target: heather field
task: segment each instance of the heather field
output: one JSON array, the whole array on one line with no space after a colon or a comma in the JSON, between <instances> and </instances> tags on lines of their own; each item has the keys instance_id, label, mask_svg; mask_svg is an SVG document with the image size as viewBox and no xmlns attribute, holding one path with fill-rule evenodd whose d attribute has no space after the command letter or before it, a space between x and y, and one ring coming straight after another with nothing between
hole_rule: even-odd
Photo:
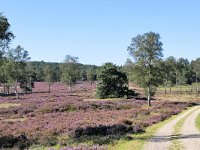
<instances>
[{"instance_id":1,"label":"heather field","mask_svg":"<svg viewBox=\"0 0 200 150\"><path fill-rule=\"evenodd\" d=\"M32 94L28 94L20 95L20 99L16 99L15 96L0 97L0 148L9 148L16 147L19 149L39 147L56 147L67 149L70 147L77 147L73 149L107 149L107 145L115 144L118 140L125 139L130 140L129 134L136 134L145 132L145 128L168 118L173 115L180 113L183 110L190 106L195 105L192 101L188 102L188 101L183 102L174 100L175 101L165 101L164 96L160 93L156 99L152 101L152 107L148 107L146 101L141 98L123 99L107 99L101 100L95 99L95 94L96 84L90 85L90 82L81 82L73 86L72 92L69 92L67 86L61 83L54 83L51 87L51 93L48 93L48 83L43 82L36 83ZM167 97L171 97L169 93Z\"/></svg>"}]
</instances>

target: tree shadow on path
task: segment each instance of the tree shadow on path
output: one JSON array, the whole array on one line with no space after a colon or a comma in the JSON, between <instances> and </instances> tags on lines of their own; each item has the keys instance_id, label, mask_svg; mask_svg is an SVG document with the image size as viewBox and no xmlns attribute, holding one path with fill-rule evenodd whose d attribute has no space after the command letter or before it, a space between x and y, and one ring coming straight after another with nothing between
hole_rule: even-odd
<instances>
[{"instance_id":1,"label":"tree shadow on path","mask_svg":"<svg viewBox=\"0 0 200 150\"><path fill-rule=\"evenodd\" d=\"M151 139L149 140L152 142L165 142L174 140L187 139L199 139L200 141L200 134L191 134L187 135L177 134L172 134L174 135L160 136L155 136Z\"/></svg>"}]
</instances>

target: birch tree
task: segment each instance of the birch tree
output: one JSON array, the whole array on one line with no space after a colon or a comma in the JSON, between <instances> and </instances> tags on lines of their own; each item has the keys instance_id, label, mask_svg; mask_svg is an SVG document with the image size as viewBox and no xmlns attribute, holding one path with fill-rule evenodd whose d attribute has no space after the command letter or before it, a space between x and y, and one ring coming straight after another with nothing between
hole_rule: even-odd
<instances>
[{"instance_id":1,"label":"birch tree","mask_svg":"<svg viewBox=\"0 0 200 150\"><path fill-rule=\"evenodd\" d=\"M140 86L144 88L147 94L148 104L150 107L151 105L151 96L153 95L155 87L156 87L160 84L161 80L159 72L159 67L157 67L158 61L162 59L163 55L162 50L163 52L162 45L163 45L161 41L160 40L160 35L156 33L152 32L149 32L142 35L138 35L132 39L131 43L127 50L128 50L130 54L134 59L134 68L135 80Z\"/></svg>"}]
</instances>

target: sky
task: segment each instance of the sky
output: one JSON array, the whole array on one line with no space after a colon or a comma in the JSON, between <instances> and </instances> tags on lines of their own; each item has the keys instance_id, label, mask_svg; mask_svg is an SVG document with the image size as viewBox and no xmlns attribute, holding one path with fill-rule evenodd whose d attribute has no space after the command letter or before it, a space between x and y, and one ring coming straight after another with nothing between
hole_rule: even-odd
<instances>
[{"instance_id":1,"label":"sky","mask_svg":"<svg viewBox=\"0 0 200 150\"><path fill-rule=\"evenodd\" d=\"M0 0L0 11L8 18L11 25L10 29L16 36L9 47L15 48L17 45L21 45L24 49L28 51L32 61L63 62L66 55L69 55L79 57L79 62L85 64L101 65L107 62L112 62L118 65L122 65L126 62L127 58L131 58L126 48L131 44L131 39L139 34L143 34L147 32L152 31L160 34L163 45L163 50L164 58L169 56L188 58L189 61L193 60L200 56L200 37L200 0Z\"/></svg>"}]
</instances>

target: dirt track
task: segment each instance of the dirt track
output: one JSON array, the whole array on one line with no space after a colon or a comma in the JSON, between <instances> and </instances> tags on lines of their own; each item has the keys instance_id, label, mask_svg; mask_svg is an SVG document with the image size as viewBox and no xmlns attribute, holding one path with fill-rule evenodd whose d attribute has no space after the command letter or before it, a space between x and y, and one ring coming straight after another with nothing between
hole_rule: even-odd
<instances>
[{"instance_id":1,"label":"dirt track","mask_svg":"<svg viewBox=\"0 0 200 150\"><path fill-rule=\"evenodd\" d=\"M200 112L200 106L196 106L191 109L180 115L179 116L168 123L166 124L156 132L155 136L148 141L145 145L143 149L146 150L168 150L171 145L173 139L175 138L180 141L185 150L199 150L200 148L200 134L198 130L196 129L195 124L195 120L198 115ZM177 123L180 120L184 117L188 115L190 112L194 112L192 114L187 117L186 121L185 121L181 130L181 135L173 135L173 131L174 127Z\"/></svg>"},{"instance_id":2,"label":"dirt track","mask_svg":"<svg viewBox=\"0 0 200 150\"><path fill-rule=\"evenodd\" d=\"M200 150L200 133L196 127L195 126L195 121L196 117L200 114L200 108L198 109L188 117L184 123L183 127L181 131L181 136L180 140L185 150Z\"/></svg>"}]
</instances>

